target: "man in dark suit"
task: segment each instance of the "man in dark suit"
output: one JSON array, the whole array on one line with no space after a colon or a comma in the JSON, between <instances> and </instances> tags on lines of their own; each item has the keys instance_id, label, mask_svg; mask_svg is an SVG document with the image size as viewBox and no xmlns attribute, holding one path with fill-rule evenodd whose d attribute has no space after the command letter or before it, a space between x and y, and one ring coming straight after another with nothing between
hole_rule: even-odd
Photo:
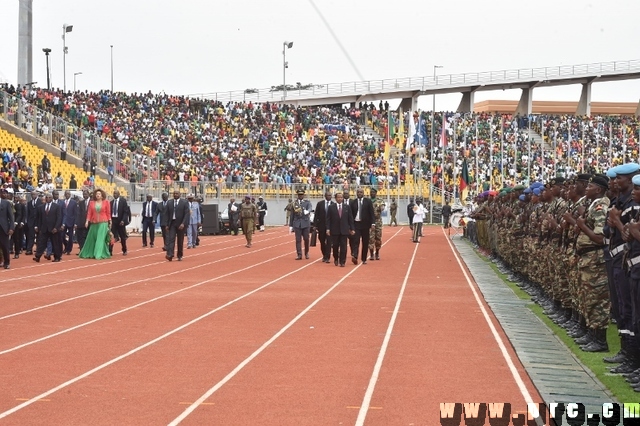
<instances>
[{"instance_id":1,"label":"man in dark suit","mask_svg":"<svg viewBox=\"0 0 640 426\"><path fill-rule=\"evenodd\" d=\"M77 240L79 246L79 250L82 250L87 234L88 230L85 226L87 215L87 210L89 205L90 199L90 193L86 188L83 192L83 198L77 203L76 214L76 221L74 226Z\"/></svg>"},{"instance_id":2,"label":"man in dark suit","mask_svg":"<svg viewBox=\"0 0 640 426\"><path fill-rule=\"evenodd\" d=\"M164 223L168 223L167 230L166 259L172 261L176 247L176 236L177 238L177 258L180 262L183 256L184 236L190 221L190 216L189 205L187 201L180 198L180 191L174 191L173 196L173 200L168 201L165 216Z\"/></svg>"},{"instance_id":3,"label":"man in dark suit","mask_svg":"<svg viewBox=\"0 0 640 426\"><path fill-rule=\"evenodd\" d=\"M163 246L162 250L166 252L167 236L167 232L168 224L165 220L167 216L165 215L167 209L168 199L168 193L164 192L162 194L162 201L157 204L157 216L160 220L160 224L163 242Z\"/></svg>"},{"instance_id":4,"label":"man in dark suit","mask_svg":"<svg viewBox=\"0 0 640 426\"><path fill-rule=\"evenodd\" d=\"M146 197L146 201L143 203L141 215L142 215L142 247L147 247L147 231L149 234L149 239L150 247L153 248L154 246L155 232L155 222L158 212L158 206L157 202L153 201L153 197L150 193Z\"/></svg>"},{"instance_id":5,"label":"man in dark suit","mask_svg":"<svg viewBox=\"0 0 640 426\"><path fill-rule=\"evenodd\" d=\"M413 230L413 218L414 214L413 207L415 206L414 199L413 197L410 197L409 203L407 206L407 217L408 215L410 229Z\"/></svg>"},{"instance_id":6,"label":"man in dark suit","mask_svg":"<svg viewBox=\"0 0 640 426\"><path fill-rule=\"evenodd\" d=\"M360 242L362 243L361 256L362 263L366 264L367 258L370 235L370 229L375 226L374 221L374 211L372 201L368 198L364 198L364 189L358 189L356 193L357 198L350 201L350 209L354 220L355 230L352 240L352 263L358 264L358 254Z\"/></svg>"},{"instance_id":7,"label":"man in dark suit","mask_svg":"<svg viewBox=\"0 0 640 426\"><path fill-rule=\"evenodd\" d=\"M12 203L4 198L8 195L6 189L1 190L4 194L0 200L0 247L3 257L3 265L4 269L10 269L10 256L9 241L14 232L15 227L15 223Z\"/></svg>"},{"instance_id":8,"label":"man in dark suit","mask_svg":"<svg viewBox=\"0 0 640 426\"><path fill-rule=\"evenodd\" d=\"M62 227L62 246L63 244L62 252L70 256L73 246L74 234L77 212L77 204L75 200L71 198L71 194L69 190L66 190L64 194L64 200L62 203L63 212Z\"/></svg>"},{"instance_id":9,"label":"man in dark suit","mask_svg":"<svg viewBox=\"0 0 640 426\"><path fill-rule=\"evenodd\" d=\"M116 240L121 242L123 255L127 255L127 246L126 241L127 237L126 232L126 224L128 208L126 199L120 197L120 193L118 190L114 190L113 195L114 198L111 202L112 225L111 230Z\"/></svg>"},{"instance_id":10,"label":"man in dark suit","mask_svg":"<svg viewBox=\"0 0 640 426\"><path fill-rule=\"evenodd\" d=\"M31 191L31 200L28 201L26 207L27 208L26 213L25 231L26 233L26 250L25 254L29 255L33 255L33 247L35 243L35 227L37 211L37 207L42 204L42 200L39 197L37 191Z\"/></svg>"},{"instance_id":11,"label":"man in dark suit","mask_svg":"<svg viewBox=\"0 0 640 426\"><path fill-rule=\"evenodd\" d=\"M346 262L347 252L347 238L355 234L353 217L350 212L350 208L344 203L343 194L338 192L335 196L336 202L329 205L326 216L325 235L330 236L333 249L334 265L344 267Z\"/></svg>"},{"instance_id":12,"label":"man in dark suit","mask_svg":"<svg viewBox=\"0 0 640 426\"><path fill-rule=\"evenodd\" d=\"M231 198L227 208L229 223L229 232L237 236L239 234L238 225L239 220L240 206L235 202L235 198Z\"/></svg>"},{"instance_id":13,"label":"man in dark suit","mask_svg":"<svg viewBox=\"0 0 640 426\"><path fill-rule=\"evenodd\" d=\"M24 232L26 217L26 207L25 202L22 196L16 194L14 201L14 208L15 212L14 217L15 227L14 232L12 238L13 243L14 259L18 259L23 247L23 242Z\"/></svg>"},{"instance_id":14,"label":"man in dark suit","mask_svg":"<svg viewBox=\"0 0 640 426\"><path fill-rule=\"evenodd\" d=\"M331 197L331 193L327 191L325 194L325 200L319 201L316 206L314 214L314 225L318 233L318 239L319 241L324 263L329 263L331 255L331 239L327 234L327 221L328 207L332 204Z\"/></svg>"},{"instance_id":15,"label":"man in dark suit","mask_svg":"<svg viewBox=\"0 0 640 426\"><path fill-rule=\"evenodd\" d=\"M57 242L57 235L62 225L62 210L58 204L54 202L51 194L45 195L45 202L37 208L37 212L35 226L35 230L38 235L37 247L34 259L36 262L40 262L40 259L47 247L47 243L50 242L53 250L54 257L53 262L60 262L62 254L61 247Z\"/></svg>"}]
</instances>

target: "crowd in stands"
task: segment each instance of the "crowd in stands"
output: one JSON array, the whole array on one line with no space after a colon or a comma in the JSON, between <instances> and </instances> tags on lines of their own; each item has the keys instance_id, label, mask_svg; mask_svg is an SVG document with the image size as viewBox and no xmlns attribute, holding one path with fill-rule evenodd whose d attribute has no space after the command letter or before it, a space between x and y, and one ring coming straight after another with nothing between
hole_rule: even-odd
<instances>
[{"instance_id":1,"label":"crowd in stands","mask_svg":"<svg viewBox=\"0 0 640 426\"><path fill-rule=\"evenodd\" d=\"M268 183L279 186L336 184L341 185L383 185L389 175L390 185L403 185L408 175L429 180L436 186L453 192L466 160L472 192L499 186L543 179L558 174L570 175L580 171L600 171L627 158L636 158L638 153L638 120L634 117L606 116L583 117L476 113L436 113L433 121L431 112L390 113L388 104L367 104L349 107L297 107L272 103L232 102L227 103L151 93L71 92L33 88L10 89L21 101L64 118L83 131L96 135L126 151L130 161L138 165L133 181L143 182L147 178L183 183L214 182L221 184L246 183ZM393 128L398 130L403 119L405 135L409 130L409 119L415 120L416 136L410 142L408 171L404 149L392 150L390 156L385 155L385 141L389 127L389 116L393 121ZM429 162L432 127L435 137L433 162ZM378 137L366 133L366 124L380 133ZM48 123L36 123L39 129ZM93 160L90 151L86 163Z\"/></svg>"}]
</instances>

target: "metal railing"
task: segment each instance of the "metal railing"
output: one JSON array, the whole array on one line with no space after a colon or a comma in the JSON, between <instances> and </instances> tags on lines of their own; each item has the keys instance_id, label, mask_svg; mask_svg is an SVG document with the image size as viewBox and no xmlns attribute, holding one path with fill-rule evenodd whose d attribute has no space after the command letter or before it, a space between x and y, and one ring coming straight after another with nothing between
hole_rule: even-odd
<instances>
[{"instance_id":1,"label":"metal railing","mask_svg":"<svg viewBox=\"0 0 640 426\"><path fill-rule=\"evenodd\" d=\"M416 91L422 91L448 87L458 87L470 85L475 85L524 82L534 80L544 80L603 75L613 75L632 72L640 72L640 59L633 60L534 68L515 69L481 72L404 78L320 84L316 84L300 89L293 87L287 87L286 100L308 99L309 98L385 92ZM283 93L280 87L273 88L250 89L220 92L193 94L187 96L214 100L224 102L232 101L277 102L282 102Z\"/></svg>"},{"instance_id":2,"label":"metal railing","mask_svg":"<svg viewBox=\"0 0 640 426\"><path fill-rule=\"evenodd\" d=\"M65 120L55 113L41 109L23 100L4 91L0 91L0 119L15 125L30 135L57 148L61 149L61 142L65 141L67 154L80 158L88 170L93 164L106 172L113 167L113 175L128 181L135 176L136 180L142 180L142 175L151 170L159 170L159 164L158 160L136 152L134 153L118 145L99 137L95 131L77 126Z\"/></svg>"}]
</instances>

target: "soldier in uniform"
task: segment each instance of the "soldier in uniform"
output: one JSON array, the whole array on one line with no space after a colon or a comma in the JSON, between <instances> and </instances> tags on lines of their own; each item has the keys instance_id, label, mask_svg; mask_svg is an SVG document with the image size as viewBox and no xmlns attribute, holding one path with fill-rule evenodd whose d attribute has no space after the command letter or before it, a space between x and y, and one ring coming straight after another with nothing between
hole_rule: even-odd
<instances>
[{"instance_id":1,"label":"soldier in uniform","mask_svg":"<svg viewBox=\"0 0 640 426\"><path fill-rule=\"evenodd\" d=\"M584 317L591 337L590 341L580 348L585 352L604 352L608 351L606 332L609 321L610 300L608 292L607 275L604 263L604 255L602 249L604 237L603 230L610 201L605 194L608 187L608 177L601 175L596 175L591 178L586 190L586 196L590 203L584 217L580 216L575 220L580 232L576 240L576 253L579 257L578 264L580 275L580 286L582 291L581 303Z\"/></svg>"},{"instance_id":2,"label":"soldier in uniform","mask_svg":"<svg viewBox=\"0 0 640 426\"><path fill-rule=\"evenodd\" d=\"M285 210L286 214L286 224L288 224L290 220L291 213L293 209L293 200L290 198L288 201L288 203L284 210Z\"/></svg>"},{"instance_id":3,"label":"soldier in uniform","mask_svg":"<svg viewBox=\"0 0 640 426\"><path fill-rule=\"evenodd\" d=\"M640 347L640 312L637 310L640 309L640 211L636 210L633 214L634 218L630 222L625 228L628 233L626 240L629 241L629 249L625 259L627 272L631 290L633 313L632 323L635 343L636 348ZM640 367L627 376L627 381L631 383L634 391L640 392ZM632 195L635 202L640 206L640 175L635 175L632 179L633 186Z\"/></svg>"},{"instance_id":4,"label":"soldier in uniform","mask_svg":"<svg viewBox=\"0 0 640 426\"><path fill-rule=\"evenodd\" d=\"M311 224L310 219L310 214L313 208L311 202L304 199L305 191L301 189L297 191L298 198L293 205L293 211L289 223L290 231L295 232L296 244L296 249L297 255L296 260L302 260L302 242L304 239L304 254L306 259L309 259L310 228Z\"/></svg>"},{"instance_id":5,"label":"soldier in uniform","mask_svg":"<svg viewBox=\"0 0 640 426\"><path fill-rule=\"evenodd\" d=\"M255 204L251 203L251 197L248 195L246 195L243 203L240 208L240 216L242 224L242 230L247 242L246 247L251 247L252 243L252 237L254 232L258 217L258 210Z\"/></svg>"},{"instance_id":6,"label":"soldier in uniform","mask_svg":"<svg viewBox=\"0 0 640 426\"><path fill-rule=\"evenodd\" d=\"M385 202L381 199L377 198L377 190L371 187L370 196L373 205L374 217L374 222L375 226L368 245L370 256L369 260L380 260L379 253L382 243L382 213L385 208ZM374 249L375 251L375 258L374 255Z\"/></svg>"},{"instance_id":7,"label":"soldier in uniform","mask_svg":"<svg viewBox=\"0 0 640 426\"><path fill-rule=\"evenodd\" d=\"M389 225L390 227L393 223L393 226L397 226L397 217L396 219L398 206L394 197L391 201L390 208L390 221Z\"/></svg>"}]
</instances>

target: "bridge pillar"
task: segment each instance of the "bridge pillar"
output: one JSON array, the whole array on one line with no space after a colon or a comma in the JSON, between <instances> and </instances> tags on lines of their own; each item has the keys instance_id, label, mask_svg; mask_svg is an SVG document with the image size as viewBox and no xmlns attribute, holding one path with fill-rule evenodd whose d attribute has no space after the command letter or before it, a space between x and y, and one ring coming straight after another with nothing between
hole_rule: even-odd
<instances>
[{"instance_id":1,"label":"bridge pillar","mask_svg":"<svg viewBox=\"0 0 640 426\"><path fill-rule=\"evenodd\" d=\"M473 88L471 91L462 93L462 98L456 112L462 113L469 112L474 112L474 99L475 91Z\"/></svg>"},{"instance_id":2,"label":"bridge pillar","mask_svg":"<svg viewBox=\"0 0 640 426\"><path fill-rule=\"evenodd\" d=\"M582 115L591 116L591 87L593 80L591 80L586 83L583 83L582 86L581 96L577 108L576 115Z\"/></svg>"},{"instance_id":3,"label":"bridge pillar","mask_svg":"<svg viewBox=\"0 0 640 426\"><path fill-rule=\"evenodd\" d=\"M515 114L525 115L527 116L532 113L532 99L533 87L522 88L522 94L515 112Z\"/></svg>"},{"instance_id":4,"label":"bridge pillar","mask_svg":"<svg viewBox=\"0 0 640 426\"><path fill-rule=\"evenodd\" d=\"M402 110L406 112L409 111L417 111L418 108L417 105L419 95L414 95L413 97L409 98L403 98L399 106Z\"/></svg>"}]
</instances>

